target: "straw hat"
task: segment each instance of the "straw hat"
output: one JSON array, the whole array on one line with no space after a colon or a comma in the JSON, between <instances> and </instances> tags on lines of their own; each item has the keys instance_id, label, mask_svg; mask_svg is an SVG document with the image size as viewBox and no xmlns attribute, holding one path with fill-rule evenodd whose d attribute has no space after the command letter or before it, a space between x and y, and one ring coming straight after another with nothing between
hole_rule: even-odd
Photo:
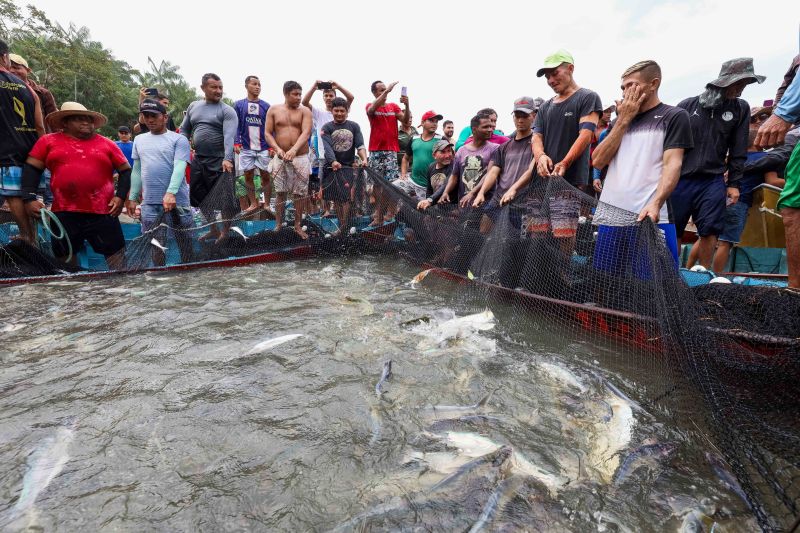
<instances>
[{"instance_id":1,"label":"straw hat","mask_svg":"<svg viewBox=\"0 0 800 533\"><path fill-rule=\"evenodd\" d=\"M88 110L84 105L76 102L64 102L59 111L53 112L47 115L45 120L50 128L54 130L62 129L64 119L73 116L91 116L94 120L94 124L95 128L99 128L106 124L107 119L103 114L93 111Z\"/></svg>"}]
</instances>

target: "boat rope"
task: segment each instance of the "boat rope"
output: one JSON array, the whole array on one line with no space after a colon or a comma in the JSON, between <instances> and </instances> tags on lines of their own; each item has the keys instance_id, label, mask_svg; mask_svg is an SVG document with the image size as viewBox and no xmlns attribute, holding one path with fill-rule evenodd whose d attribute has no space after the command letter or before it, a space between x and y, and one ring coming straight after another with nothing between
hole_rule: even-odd
<instances>
[{"instance_id":1,"label":"boat rope","mask_svg":"<svg viewBox=\"0 0 800 533\"><path fill-rule=\"evenodd\" d=\"M68 248L68 254L65 262L69 263L73 256L72 244L63 225L56 215L53 212L46 208L40 208L41 219L41 223L43 227L51 237L52 239L59 240L65 240ZM60 233L56 234L54 231L50 223L54 223Z\"/></svg>"}]
</instances>

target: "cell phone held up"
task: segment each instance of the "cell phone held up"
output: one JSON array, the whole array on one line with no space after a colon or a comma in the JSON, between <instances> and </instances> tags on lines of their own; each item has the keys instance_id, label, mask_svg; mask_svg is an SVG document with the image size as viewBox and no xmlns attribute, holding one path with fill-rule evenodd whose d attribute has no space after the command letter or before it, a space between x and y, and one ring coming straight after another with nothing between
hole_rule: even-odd
<instances>
[{"instance_id":1,"label":"cell phone held up","mask_svg":"<svg viewBox=\"0 0 800 533\"><path fill-rule=\"evenodd\" d=\"M401 89L401 96L407 96L407 88L406 86L402 86Z\"/></svg>"},{"instance_id":2,"label":"cell phone held up","mask_svg":"<svg viewBox=\"0 0 800 533\"><path fill-rule=\"evenodd\" d=\"M330 82L319 82L316 87L320 90L328 90L333 89L332 83Z\"/></svg>"},{"instance_id":3,"label":"cell phone held up","mask_svg":"<svg viewBox=\"0 0 800 533\"><path fill-rule=\"evenodd\" d=\"M158 92L157 88L149 87L151 88L146 88L144 92L146 96L151 97L156 97L158 96Z\"/></svg>"}]
</instances>

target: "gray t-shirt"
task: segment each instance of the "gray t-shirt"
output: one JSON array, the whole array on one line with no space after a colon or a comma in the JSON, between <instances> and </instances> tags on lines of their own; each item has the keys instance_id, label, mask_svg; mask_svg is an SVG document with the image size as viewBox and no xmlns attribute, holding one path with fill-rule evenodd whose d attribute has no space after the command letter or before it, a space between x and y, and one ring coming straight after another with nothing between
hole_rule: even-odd
<instances>
[{"instance_id":1,"label":"gray t-shirt","mask_svg":"<svg viewBox=\"0 0 800 533\"><path fill-rule=\"evenodd\" d=\"M534 133L542 134L545 154L556 164L566 156L579 134L580 118L595 112L601 115L603 110L600 98L595 92L585 88L580 88L564 102L555 103L552 99L544 103L539 109L534 124ZM588 185L589 173L589 146L566 172L564 178L573 185Z\"/></svg>"},{"instance_id":2,"label":"gray t-shirt","mask_svg":"<svg viewBox=\"0 0 800 533\"><path fill-rule=\"evenodd\" d=\"M493 156L493 161L495 165L501 168L501 173L495 187L494 196L499 198L510 189L513 184L517 181L528 168L533 158L533 154L531 146L532 134L517 141L516 132L510 137L510 141L500 146Z\"/></svg>"},{"instance_id":3,"label":"gray t-shirt","mask_svg":"<svg viewBox=\"0 0 800 533\"><path fill-rule=\"evenodd\" d=\"M196 155L223 158L229 161L233 161L235 139L238 127L238 116L232 107L222 102L210 103L204 100L200 100L191 103L181 126L181 134L192 140Z\"/></svg>"},{"instance_id":4,"label":"gray t-shirt","mask_svg":"<svg viewBox=\"0 0 800 533\"><path fill-rule=\"evenodd\" d=\"M167 131L163 134L155 135L148 133L140 134L134 140L132 151L132 159L140 161L143 193L143 204L161 204L170 183L175 161L190 161L190 148L188 140L183 136L171 131ZM189 188L184 178L176 195L176 204L185 206L189 206Z\"/></svg>"}]
</instances>

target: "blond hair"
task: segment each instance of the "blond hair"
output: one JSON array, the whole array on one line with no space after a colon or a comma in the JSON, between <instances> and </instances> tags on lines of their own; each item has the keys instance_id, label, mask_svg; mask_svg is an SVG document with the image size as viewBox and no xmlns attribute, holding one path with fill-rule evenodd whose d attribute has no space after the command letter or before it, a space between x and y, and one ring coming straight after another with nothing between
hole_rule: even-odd
<instances>
[{"instance_id":1,"label":"blond hair","mask_svg":"<svg viewBox=\"0 0 800 533\"><path fill-rule=\"evenodd\" d=\"M640 72L649 81L657 78L660 79L662 75L660 66L654 60L645 60L636 63L624 71L621 77L623 79L635 73Z\"/></svg>"}]
</instances>

